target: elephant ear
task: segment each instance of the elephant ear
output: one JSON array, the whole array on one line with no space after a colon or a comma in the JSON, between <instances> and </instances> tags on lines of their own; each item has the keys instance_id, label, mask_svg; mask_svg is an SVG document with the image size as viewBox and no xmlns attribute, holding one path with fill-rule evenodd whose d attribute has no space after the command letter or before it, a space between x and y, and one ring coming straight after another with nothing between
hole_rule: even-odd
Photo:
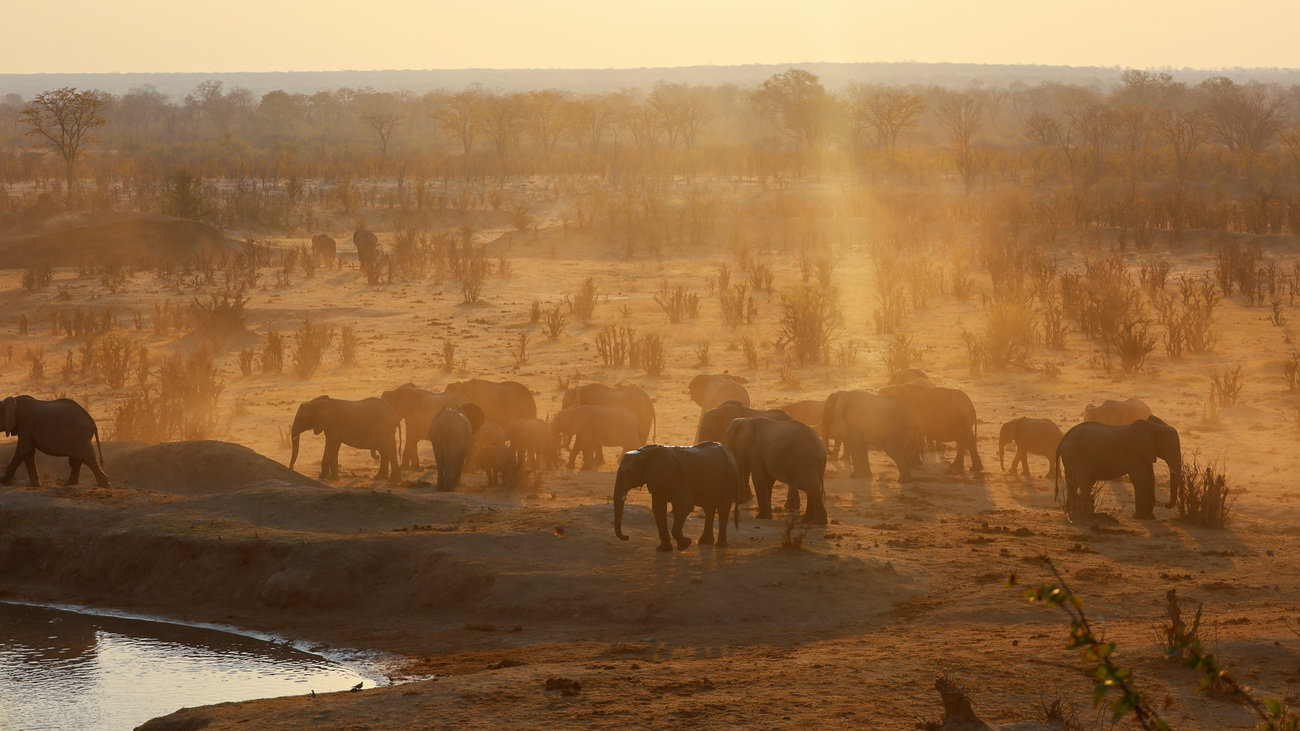
<instances>
[{"instance_id":1,"label":"elephant ear","mask_svg":"<svg viewBox=\"0 0 1300 731\"><path fill-rule=\"evenodd\" d=\"M736 455L747 453L752 443L754 436L754 428L752 420L747 418L740 418L732 421L728 428L725 436L726 446Z\"/></svg>"},{"instance_id":2,"label":"elephant ear","mask_svg":"<svg viewBox=\"0 0 1300 731\"><path fill-rule=\"evenodd\" d=\"M1129 447L1144 460L1154 464L1158 457L1157 442L1153 423L1145 421L1137 421L1128 427Z\"/></svg>"},{"instance_id":3,"label":"elephant ear","mask_svg":"<svg viewBox=\"0 0 1300 731\"><path fill-rule=\"evenodd\" d=\"M712 376L707 374L700 374L693 378L689 386L689 390L692 400L698 405L703 406L707 388L712 380Z\"/></svg>"},{"instance_id":4,"label":"elephant ear","mask_svg":"<svg viewBox=\"0 0 1300 731\"><path fill-rule=\"evenodd\" d=\"M460 410L468 419L472 427L472 431L476 433L483 425L486 421L485 415L482 409L475 403L467 401L459 406Z\"/></svg>"},{"instance_id":5,"label":"elephant ear","mask_svg":"<svg viewBox=\"0 0 1300 731\"><path fill-rule=\"evenodd\" d=\"M338 413L338 407L336 402L332 399L322 400L318 399L317 414L316 422L313 428L313 433L318 435L332 426L337 419Z\"/></svg>"},{"instance_id":6,"label":"elephant ear","mask_svg":"<svg viewBox=\"0 0 1300 731\"><path fill-rule=\"evenodd\" d=\"M830 395L826 402L823 418L823 423L830 425L836 424L843 421L848 399L848 393L841 390Z\"/></svg>"},{"instance_id":7,"label":"elephant ear","mask_svg":"<svg viewBox=\"0 0 1300 731\"><path fill-rule=\"evenodd\" d=\"M15 434L17 417L16 412L17 402L14 397L6 397L0 409L2 411L3 425L3 429L7 435L12 436Z\"/></svg>"}]
</instances>

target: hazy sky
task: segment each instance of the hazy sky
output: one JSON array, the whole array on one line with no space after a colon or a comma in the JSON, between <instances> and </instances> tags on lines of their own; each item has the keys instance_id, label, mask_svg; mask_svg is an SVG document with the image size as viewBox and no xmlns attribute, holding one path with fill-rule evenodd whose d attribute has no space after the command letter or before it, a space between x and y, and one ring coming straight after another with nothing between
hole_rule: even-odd
<instances>
[{"instance_id":1,"label":"hazy sky","mask_svg":"<svg viewBox=\"0 0 1300 731\"><path fill-rule=\"evenodd\" d=\"M416 0L225 0L216 3L180 0L67 0L59 3L11 2L0 13L6 31L0 44L0 73L142 71L233 71L466 68L589 68L826 61L934 61L1154 67L1300 67L1300 1L1108 0L1061 2L1054 0L857 0L800 0L796 2L713 0L650 2L638 0L464 0L456 3Z\"/></svg>"}]
</instances>

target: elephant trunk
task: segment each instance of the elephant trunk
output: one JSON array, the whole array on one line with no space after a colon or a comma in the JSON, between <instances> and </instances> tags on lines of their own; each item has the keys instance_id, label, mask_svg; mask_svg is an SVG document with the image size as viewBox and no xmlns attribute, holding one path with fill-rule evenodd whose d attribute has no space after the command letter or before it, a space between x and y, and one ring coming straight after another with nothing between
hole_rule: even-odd
<instances>
[{"instance_id":1,"label":"elephant trunk","mask_svg":"<svg viewBox=\"0 0 1300 731\"><path fill-rule=\"evenodd\" d=\"M291 428L291 434L292 450L289 468L293 469L299 454L300 440L300 434L308 428L302 422L301 416L296 416L293 424Z\"/></svg>"},{"instance_id":2,"label":"elephant trunk","mask_svg":"<svg viewBox=\"0 0 1300 731\"><path fill-rule=\"evenodd\" d=\"M1170 473L1170 496L1169 501L1165 506L1167 509L1175 506L1178 501L1179 494L1184 485L1181 452L1172 456L1172 459L1166 460Z\"/></svg>"},{"instance_id":3,"label":"elephant trunk","mask_svg":"<svg viewBox=\"0 0 1300 731\"><path fill-rule=\"evenodd\" d=\"M999 446L997 452L1001 469L1005 472L1005 463L1004 459L1006 442L1000 439L999 442Z\"/></svg>"},{"instance_id":4,"label":"elephant trunk","mask_svg":"<svg viewBox=\"0 0 1300 731\"><path fill-rule=\"evenodd\" d=\"M616 479L614 494L614 531L619 540L626 541L630 538L622 533L622 521L626 497L630 487L628 480L624 477L620 467L620 473Z\"/></svg>"}]
</instances>

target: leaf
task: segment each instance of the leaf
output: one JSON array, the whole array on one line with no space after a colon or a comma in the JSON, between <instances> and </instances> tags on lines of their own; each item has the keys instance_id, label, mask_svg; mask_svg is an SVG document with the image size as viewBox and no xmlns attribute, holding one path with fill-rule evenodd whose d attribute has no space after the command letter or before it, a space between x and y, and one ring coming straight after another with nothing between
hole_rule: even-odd
<instances>
[{"instance_id":1,"label":"leaf","mask_svg":"<svg viewBox=\"0 0 1300 731\"><path fill-rule=\"evenodd\" d=\"M1281 702L1275 698L1267 698L1267 697L1261 700L1274 717L1281 717L1283 712L1283 706Z\"/></svg>"}]
</instances>

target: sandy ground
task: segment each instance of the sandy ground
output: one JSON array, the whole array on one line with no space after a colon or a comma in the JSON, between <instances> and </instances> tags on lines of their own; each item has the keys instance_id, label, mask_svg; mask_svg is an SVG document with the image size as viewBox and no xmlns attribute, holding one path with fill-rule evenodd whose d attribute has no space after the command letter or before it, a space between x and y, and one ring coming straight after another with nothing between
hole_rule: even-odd
<instances>
[{"instance_id":1,"label":"sandy ground","mask_svg":"<svg viewBox=\"0 0 1300 731\"><path fill-rule=\"evenodd\" d=\"M757 405L824 396L834 389L882 385L884 337L875 334L871 318L875 277L855 220L832 226L845 309L844 337L863 344L856 365L786 369L787 357L764 344L758 369L748 368L738 345L744 334L770 343L781 292L800 281L795 251L752 251L776 270L776 295L758 295L760 324L727 330L705 283L730 251L667 247L659 258L553 229L491 244L512 261L510 278L490 280L480 305L462 305L454 283L408 282L368 287L356 269L323 271L278 290L269 272L251 301L250 337L222 350L225 410L244 403L218 436L270 458L217 442L153 448L105 444L114 489L17 486L0 491L0 588L5 597L78 603L243 626L293 637L306 646L354 647L396 653L393 677L426 679L354 694L270 700L193 709L151 728L179 728L191 716L209 720L205 728L423 729L500 727L905 728L938 715L933 680L942 671L959 676L987 721L1034 717L1037 705L1063 696L1091 720L1090 686L1076 654L1063 649L1068 623L1005 585L1012 573L1024 584L1047 580L1038 556L1051 555L1152 697L1170 702L1165 716L1179 728L1250 728L1251 717L1241 706L1195 692L1195 677L1163 659L1155 638L1168 588L1177 588L1186 608L1204 601L1206 640L1258 691L1282 697L1300 676L1300 641L1283 622L1299 613L1300 511L1291 489L1298 457L1295 401L1280 376L1293 328L1269 325L1266 310L1229 299L1220 308L1216 351L1171 362L1158 351L1147 373L1122 379L1089 366L1095 347L1074 333L1066 351L1036 354L1063 365L1057 380L1022 370L970 378L959 333L985 322L978 295L965 304L944 294L908 317L908 328L924 349L921 366L939 383L968 390L978 408L985 478L947 475L932 455L915 483L900 487L887 457L873 458L874 480L850 480L847 465L832 465L827 480L831 525L809 531L803 551L779 548L780 521L755 521L747 505L733 546L658 555L645 491L634 493L626 544L612 534L613 449L602 472L548 472L537 489L489 489L479 473L457 495L440 495L416 482L392 487L373 482L369 455L344 448L341 479L327 486L287 473L287 429L297 402L322 394L356 399L408 381L432 388L469 376L519 379L535 391L540 412L554 412L566 381L640 382L656 399L660 442L689 443L698 413L684 386L697 371L743 375ZM1002 473L995 454L998 424L1017 415L1047 417L1068 429L1088 401L1138 396L1181 431L1185 452L1223 457L1237 487L1235 520L1224 530L1193 528L1159 506L1155 522L1134 522L1128 483L1105 486L1112 520L1070 525L1054 503L1045 459L1031 457L1032 478ZM5 344L46 347L47 385L32 384L18 356L0 374L4 391L72 395L87 402L107 433L112 393L99 384L57 384L63 352L81 343L48 335L48 308L78 304L145 312L156 297L192 298L140 273L124 294L108 295L98 281L60 270L52 289L34 294L21 290L18 271L0 272L0 301L11 318L29 312L33 335L4 334ZM360 364L342 367L332 352L316 377L238 375L234 353L270 328L289 331L305 316L361 332ZM657 379L599 365L594 334L611 321L663 334L671 346L667 373ZM606 295L590 324L575 322L555 341L527 321L532 299L556 303L591 276ZM1241 363L1248 374L1241 405L1220 410L1220 424L1204 423L1208 368ZM663 281L686 284L705 299L700 318L673 327L651 298ZM1176 273L1213 266L1204 238L1171 249ZM444 337L455 341L465 373L441 374L432 361ZM194 338L161 339L137 334L157 354L193 348ZM1294 239L1259 237L1271 257L1295 261ZM305 434L301 470L314 476L322 441ZM529 362L517 366L509 353L520 331L532 333ZM577 693L545 689L550 677L577 681ZM711 363L697 367L696 348L707 340ZM61 478L65 468L52 461L42 471ZM1157 468L1161 504L1168 478Z\"/></svg>"}]
</instances>

